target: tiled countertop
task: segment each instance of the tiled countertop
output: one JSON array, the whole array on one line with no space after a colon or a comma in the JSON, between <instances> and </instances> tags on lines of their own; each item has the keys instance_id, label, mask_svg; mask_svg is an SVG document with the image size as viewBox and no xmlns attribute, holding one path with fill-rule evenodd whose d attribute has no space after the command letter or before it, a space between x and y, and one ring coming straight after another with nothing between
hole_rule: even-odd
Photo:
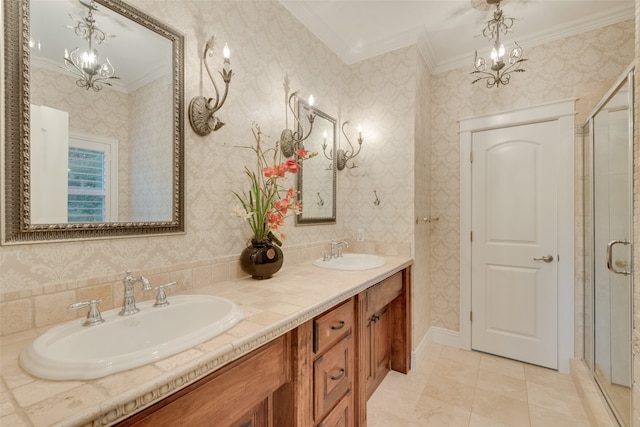
<instances>
[{"instance_id":1,"label":"tiled countertop","mask_svg":"<svg viewBox=\"0 0 640 427\"><path fill-rule=\"evenodd\" d=\"M22 369L18 362L19 353L45 330L31 331L2 337L0 351L1 378L0 423L2 427L25 426L108 426L124 419L146 406L159 400L292 329L341 302L412 264L411 258L385 257L387 264L379 268L363 271L341 271L318 268L308 263L286 266L270 280L258 281L249 278L219 283L193 290L193 294L207 294L225 297L237 303L245 313L245 319L223 334L202 344L165 359L133 369L90 381L47 381L32 376Z\"/></svg>"}]
</instances>

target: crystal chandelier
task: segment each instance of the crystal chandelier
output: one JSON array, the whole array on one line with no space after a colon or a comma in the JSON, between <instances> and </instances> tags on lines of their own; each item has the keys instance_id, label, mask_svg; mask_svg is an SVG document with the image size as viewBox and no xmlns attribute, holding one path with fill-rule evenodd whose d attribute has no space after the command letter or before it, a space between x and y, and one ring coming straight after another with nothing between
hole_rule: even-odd
<instances>
[{"instance_id":1,"label":"crystal chandelier","mask_svg":"<svg viewBox=\"0 0 640 427\"><path fill-rule=\"evenodd\" d=\"M470 73L476 78L471 82L474 84L484 79L487 88L497 87L508 84L512 73L517 72L524 72L525 70L521 68L523 62L527 60L522 57L523 50L518 44L514 42L515 46L509 53L508 58L505 58L506 51L504 45L500 40L500 35L506 35L511 29L514 23L514 18L505 17L500 7L501 0L486 0L489 5L496 4L496 9L493 15L493 19L487 21L486 25L481 34L493 42L493 46L490 57L491 61L491 66L487 68L487 62L484 57L479 57L476 49L475 53L474 66L475 70Z\"/></svg>"},{"instance_id":2,"label":"crystal chandelier","mask_svg":"<svg viewBox=\"0 0 640 427\"><path fill-rule=\"evenodd\" d=\"M76 85L87 90L92 89L97 92L103 88L103 85L111 86L110 79L119 79L114 75L115 69L106 57L104 64L99 63L97 50L92 47L94 41L98 44L102 44L108 36L112 37L97 27L95 20L92 14L97 8L93 0L87 3L80 0L80 3L88 9L87 17L76 18L70 14L69 16L76 21L76 25L66 27L74 30L75 34L88 42L88 50L80 53L78 46L70 52L65 48L64 60L65 68L79 78L76 81Z\"/></svg>"}]
</instances>

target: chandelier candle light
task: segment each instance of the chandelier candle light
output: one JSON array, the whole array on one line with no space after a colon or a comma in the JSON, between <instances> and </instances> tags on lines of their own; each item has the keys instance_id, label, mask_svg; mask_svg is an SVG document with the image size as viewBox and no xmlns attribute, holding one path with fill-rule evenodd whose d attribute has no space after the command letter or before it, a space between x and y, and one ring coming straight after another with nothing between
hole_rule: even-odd
<instances>
[{"instance_id":1,"label":"chandelier candle light","mask_svg":"<svg viewBox=\"0 0 640 427\"><path fill-rule=\"evenodd\" d=\"M508 84L512 73L517 72L524 72L525 70L521 68L523 62L527 60L522 57L522 48L514 41L515 47L509 52L508 65L505 61L506 50L500 39L501 34L505 35L511 30L514 23L514 18L505 17L500 7L501 0L486 0L489 5L496 4L496 9L493 15L493 19L487 21L486 25L481 34L494 42L490 57L492 64L488 69L485 58L479 57L476 49L475 53L474 66L475 70L470 73L476 77L472 82L472 85L482 80L486 80L486 87L490 88Z\"/></svg>"},{"instance_id":2,"label":"chandelier candle light","mask_svg":"<svg viewBox=\"0 0 640 427\"><path fill-rule=\"evenodd\" d=\"M89 3L79 2L89 10L86 18L75 18L70 14L71 18L77 21L76 26L67 26L67 28L74 30L76 35L88 42L88 50L81 53L80 55L78 46L70 52L65 48L64 59L65 68L78 77L76 84L80 87L98 92L106 85L111 86L110 79L119 79L115 75L115 70L107 57L105 63L100 64L98 60L98 52L91 46L94 40L99 44L104 43L106 37L114 37L98 28L92 14L97 8L93 0Z\"/></svg>"}]
</instances>

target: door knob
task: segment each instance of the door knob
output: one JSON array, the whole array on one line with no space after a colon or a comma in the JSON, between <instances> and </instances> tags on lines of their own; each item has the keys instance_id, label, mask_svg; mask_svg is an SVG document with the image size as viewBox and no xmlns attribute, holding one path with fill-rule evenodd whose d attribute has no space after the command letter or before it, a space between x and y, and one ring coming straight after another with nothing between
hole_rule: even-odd
<instances>
[{"instance_id":1,"label":"door knob","mask_svg":"<svg viewBox=\"0 0 640 427\"><path fill-rule=\"evenodd\" d=\"M543 261L547 263L553 262L554 258L552 255L546 255L540 258L533 258L534 261Z\"/></svg>"}]
</instances>

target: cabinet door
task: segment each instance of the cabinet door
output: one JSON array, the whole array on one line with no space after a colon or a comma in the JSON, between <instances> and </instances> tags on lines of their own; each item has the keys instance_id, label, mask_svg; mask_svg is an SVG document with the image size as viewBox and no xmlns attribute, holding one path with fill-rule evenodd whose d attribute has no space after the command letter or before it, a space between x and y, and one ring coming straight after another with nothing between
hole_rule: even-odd
<instances>
[{"instance_id":1,"label":"cabinet door","mask_svg":"<svg viewBox=\"0 0 640 427\"><path fill-rule=\"evenodd\" d=\"M240 418L237 422L233 423L230 427L269 427L269 422L268 399L265 399L253 408L246 414Z\"/></svg>"},{"instance_id":2,"label":"cabinet door","mask_svg":"<svg viewBox=\"0 0 640 427\"><path fill-rule=\"evenodd\" d=\"M352 393L349 391L333 410L327 415L323 421L319 423L317 427L353 427L354 423L353 410Z\"/></svg>"},{"instance_id":3,"label":"cabinet door","mask_svg":"<svg viewBox=\"0 0 640 427\"><path fill-rule=\"evenodd\" d=\"M389 371L390 351L390 318L387 307L376 315L373 325L373 342L374 340L373 358L376 382L379 384Z\"/></svg>"},{"instance_id":4,"label":"cabinet door","mask_svg":"<svg viewBox=\"0 0 640 427\"><path fill-rule=\"evenodd\" d=\"M388 306L381 310L369 318L367 328L367 364L366 368L367 372L367 398L369 398L382 381L390 369L391 340L390 337L390 317L388 313Z\"/></svg>"},{"instance_id":5,"label":"cabinet door","mask_svg":"<svg viewBox=\"0 0 640 427\"><path fill-rule=\"evenodd\" d=\"M122 422L119 426L154 427L195 426L247 426L256 427L263 426L266 419L271 416L268 403L271 396L277 389L290 380L289 336L287 335L268 343L239 360L217 371Z\"/></svg>"}]
</instances>

